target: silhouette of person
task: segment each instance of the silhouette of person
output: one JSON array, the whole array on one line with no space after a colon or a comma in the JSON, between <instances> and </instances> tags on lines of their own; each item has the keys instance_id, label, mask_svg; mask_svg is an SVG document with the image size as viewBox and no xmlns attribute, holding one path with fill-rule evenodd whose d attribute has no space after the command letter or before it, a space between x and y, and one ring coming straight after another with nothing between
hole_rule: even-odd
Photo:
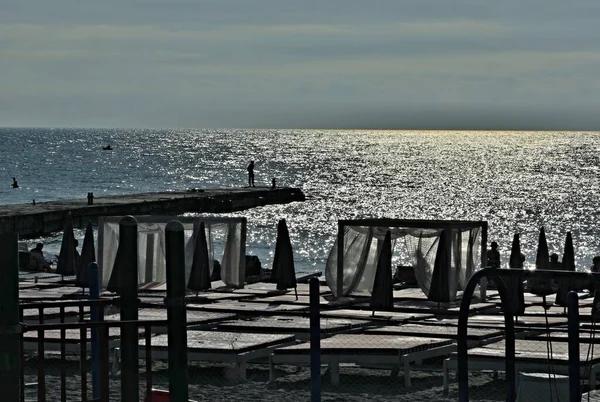
<instances>
[{"instance_id":1,"label":"silhouette of person","mask_svg":"<svg viewBox=\"0 0 600 402\"><path fill-rule=\"evenodd\" d=\"M251 161L247 168L248 174L248 182L249 186L255 187L254 168L254 161Z\"/></svg>"},{"instance_id":2,"label":"silhouette of person","mask_svg":"<svg viewBox=\"0 0 600 402\"><path fill-rule=\"evenodd\" d=\"M12 180L13 180L12 187L13 188L19 188L19 186L16 180L17 179L13 177Z\"/></svg>"},{"instance_id":3,"label":"silhouette of person","mask_svg":"<svg viewBox=\"0 0 600 402\"><path fill-rule=\"evenodd\" d=\"M497 251L498 244L494 240L491 244L491 249L487 251L487 264L489 267L496 268L500 268L500 254L498 250Z\"/></svg>"},{"instance_id":4,"label":"silhouette of person","mask_svg":"<svg viewBox=\"0 0 600 402\"><path fill-rule=\"evenodd\" d=\"M596 273L600 272L600 256L595 256L592 261L593 264L592 265L590 269L591 272L596 272Z\"/></svg>"},{"instance_id":5,"label":"silhouette of person","mask_svg":"<svg viewBox=\"0 0 600 402\"><path fill-rule=\"evenodd\" d=\"M43 243L37 243L35 248L31 249L29 254L30 256L28 267L29 270L35 271L50 272L50 266L45 259L42 251L43 247Z\"/></svg>"}]
</instances>

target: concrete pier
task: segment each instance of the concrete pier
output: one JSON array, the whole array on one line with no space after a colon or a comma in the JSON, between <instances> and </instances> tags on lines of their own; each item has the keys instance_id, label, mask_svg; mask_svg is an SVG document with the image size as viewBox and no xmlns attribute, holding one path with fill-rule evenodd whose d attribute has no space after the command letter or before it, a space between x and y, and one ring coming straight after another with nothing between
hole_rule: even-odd
<instances>
[{"instance_id":1,"label":"concrete pier","mask_svg":"<svg viewBox=\"0 0 600 402\"><path fill-rule=\"evenodd\" d=\"M74 227L84 228L89 220L95 223L98 216L147 215L180 215L187 212L200 213L225 213L239 211L261 206L305 201L305 196L299 188L265 188L240 188L210 189L193 191L149 193L108 196L94 196L93 205L88 205L88 199L63 200L26 204L0 205L0 233L18 233L21 238L30 238L46 235L63 230L65 219L70 213Z\"/></svg>"}]
</instances>

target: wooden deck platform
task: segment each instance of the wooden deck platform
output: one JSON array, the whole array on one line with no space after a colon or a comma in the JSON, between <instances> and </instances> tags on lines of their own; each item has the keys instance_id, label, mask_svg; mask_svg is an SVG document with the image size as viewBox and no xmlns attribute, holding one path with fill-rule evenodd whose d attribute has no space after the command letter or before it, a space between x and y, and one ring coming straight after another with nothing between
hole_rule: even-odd
<instances>
[{"instance_id":1,"label":"wooden deck platform","mask_svg":"<svg viewBox=\"0 0 600 402\"><path fill-rule=\"evenodd\" d=\"M93 201L93 205L88 205L87 197L83 193L81 199L52 201L33 204L12 204L0 206L0 233L19 233L21 238L37 237L64 230L64 219L71 213L74 227L85 227L88 221L96 222L98 216L149 215L179 215L187 212L206 213L224 213L244 210L260 206L289 203L297 201L301 202L305 200L305 196L299 188L278 188L258 187L256 188L239 188L209 189L197 191L179 191L106 196L96 196Z\"/></svg>"}]
</instances>

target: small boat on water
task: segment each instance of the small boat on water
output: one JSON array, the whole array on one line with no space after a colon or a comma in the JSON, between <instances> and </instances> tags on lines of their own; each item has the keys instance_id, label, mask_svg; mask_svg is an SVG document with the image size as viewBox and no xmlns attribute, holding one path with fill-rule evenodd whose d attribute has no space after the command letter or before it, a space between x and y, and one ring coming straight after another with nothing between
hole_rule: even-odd
<instances>
[{"instance_id":1,"label":"small boat on water","mask_svg":"<svg viewBox=\"0 0 600 402\"><path fill-rule=\"evenodd\" d=\"M113 150L112 146L110 145L106 145L108 146L105 146L101 149L106 150Z\"/></svg>"}]
</instances>

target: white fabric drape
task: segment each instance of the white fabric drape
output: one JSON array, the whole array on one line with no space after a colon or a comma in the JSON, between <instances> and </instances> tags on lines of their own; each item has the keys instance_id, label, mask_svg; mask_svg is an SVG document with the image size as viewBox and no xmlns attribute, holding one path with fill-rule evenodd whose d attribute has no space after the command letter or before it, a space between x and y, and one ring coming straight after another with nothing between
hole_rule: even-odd
<instances>
[{"instance_id":1,"label":"white fabric drape","mask_svg":"<svg viewBox=\"0 0 600 402\"><path fill-rule=\"evenodd\" d=\"M222 272L222 280L229 286L239 287L243 285L239 278L245 278L245 261L240 258L245 246L241 244L242 238L242 222L231 222L225 223L205 222L209 255L209 266L212 274L215 249L222 249L221 258ZM165 223L152 223L138 222L138 281L139 285L151 283L166 283ZM106 288L112 272L118 247L119 237L119 224L112 222L104 222L103 231L102 258L102 287ZM183 224L184 228L184 240L186 279L186 284L190 274L194 251L201 220Z\"/></svg>"},{"instance_id":2,"label":"white fabric drape","mask_svg":"<svg viewBox=\"0 0 600 402\"><path fill-rule=\"evenodd\" d=\"M394 251L397 239L403 239L406 251L414 270L415 277L419 286L425 294L429 294L434 265L441 228L430 229L397 227L397 228L382 227L344 226L344 242L342 246L344 251L343 288L343 296L358 291L372 291L377 261L385 234L389 229L393 240L392 250ZM480 228L465 229L453 228L447 228L446 232L450 240L451 264L449 275L449 298L454 300L459 290L463 290L469 278L475 272L480 253ZM328 257L325 271L327 284L337 298L337 260L338 242L337 238Z\"/></svg>"}]
</instances>

